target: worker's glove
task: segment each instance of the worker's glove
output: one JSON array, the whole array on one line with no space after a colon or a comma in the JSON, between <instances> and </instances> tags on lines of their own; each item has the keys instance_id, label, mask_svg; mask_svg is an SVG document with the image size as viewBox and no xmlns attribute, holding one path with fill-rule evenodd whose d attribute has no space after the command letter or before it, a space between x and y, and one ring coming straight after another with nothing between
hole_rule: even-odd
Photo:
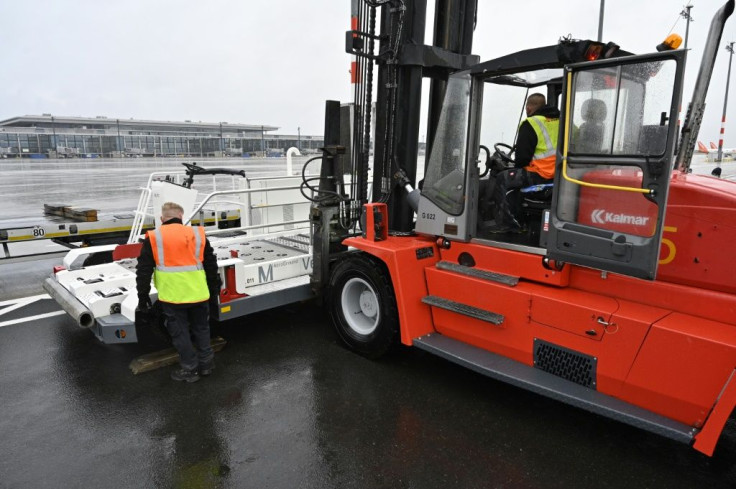
<instances>
[{"instance_id":1,"label":"worker's glove","mask_svg":"<svg viewBox=\"0 0 736 489\"><path fill-rule=\"evenodd\" d=\"M135 325L140 328L141 327L147 327L151 324L153 317L152 305L149 297L146 296L145 298L139 298L139 303L135 310Z\"/></svg>"},{"instance_id":2,"label":"worker's glove","mask_svg":"<svg viewBox=\"0 0 736 489\"><path fill-rule=\"evenodd\" d=\"M210 310L213 310L219 307L219 294L220 290L218 289L216 290L210 290L209 293L210 293L209 304Z\"/></svg>"},{"instance_id":3,"label":"worker's glove","mask_svg":"<svg viewBox=\"0 0 736 489\"><path fill-rule=\"evenodd\" d=\"M495 152L487 163L489 165L491 170L491 174L494 175L509 168L508 163L504 160Z\"/></svg>"},{"instance_id":4,"label":"worker's glove","mask_svg":"<svg viewBox=\"0 0 736 489\"><path fill-rule=\"evenodd\" d=\"M136 308L136 312L141 311L145 311L145 312L149 311L152 307L152 303L151 302L150 297L146 296L144 297L139 297L139 300L138 305Z\"/></svg>"},{"instance_id":5,"label":"worker's glove","mask_svg":"<svg viewBox=\"0 0 736 489\"><path fill-rule=\"evenodd\" d=\"M218 313L219 305L219 289L210 289L210 297L208 301L209 310L209 314L210 324L216 324L216 318Z\"/></svg>"}]
</instances>

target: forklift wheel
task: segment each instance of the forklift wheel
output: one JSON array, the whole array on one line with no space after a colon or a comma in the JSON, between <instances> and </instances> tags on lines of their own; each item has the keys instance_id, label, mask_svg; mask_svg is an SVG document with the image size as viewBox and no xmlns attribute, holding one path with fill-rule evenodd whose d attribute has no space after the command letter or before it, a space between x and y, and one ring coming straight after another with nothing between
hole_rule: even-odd
<instances>
[{"instance_id":1,"label":"forklift wheel","mask_svg":"<svg viewBox=\"0 0 736 489\"><path fill-rule=\"evenodd\" d=\"M386 353L396 341L398 334L397 306L390 279L379 264L364 255L357 254L338 263L331 274L327 298L329 311L339 336L351 349L369 358L377 358Z\"/></svg>"}]
</instances>

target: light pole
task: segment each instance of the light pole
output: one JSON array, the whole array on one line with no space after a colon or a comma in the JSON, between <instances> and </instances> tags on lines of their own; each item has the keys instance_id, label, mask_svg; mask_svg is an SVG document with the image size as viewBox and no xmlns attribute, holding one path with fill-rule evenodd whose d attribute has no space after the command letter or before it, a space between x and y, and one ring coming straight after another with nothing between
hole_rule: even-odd
<instances>
[{"instance_id":1,"label":"light pole","mask_svg":"<svg viewBox=\"0 0 736 489\"><path fill-rule=\"evenodd\" d=\"M603 22L604 18L605 0L601 0L600 3L599 23L598 32L598 42L602 42L602 38Z\"/></svg>"},{"instance_id":2,"label":"light pole","mask_svg":"<svg viewBox=\"0 0 736 489\"><path fill-rule=\"evenodd\" d=\"M298 139L297 150L298 148L301 152L301 145L300 140L301 142L300 133L300 127L298 127Z\"/></svg>"},{"instance_id":3,"label":"light pole","mask_svg":"<svg viewBox=\"0 0 736 489\"><path fill-rule=\"evenodd\" d=\"M219 125L219 133L220 139L219 143L220 157L222 157L224 152L224 146L223 135L222 122L220 122Z\"/></svg>"},{"instance_id":4,"label":"light pole","mask_svg":"<svg viewBox=\"0 0 736 489\"><path fill-rule=\"evenodd\" d=\"M124 149L123 147L124 145L121 140L120 131L119 119L116 119L117 133L117 140L116 144L119 155L119 157L123 157L124 153Z\"/></svg>"},{"instance_id":5,"label":"light pole","mask_svg":"<svg viewBox=\"0 0 736 489\"><path fill-rule=\"evenodd\" d=\"M679 15L686 19L686 31L683 49L687 49L688 41L689 30L689 26L690 22L694 21L690 14L690 10L692 9L693 5L686 5Z\"/></svg>"},{"instance_id":6,"label":"light pole","mask_svg":"<svg viewBox=\"0 0 736 489\"><path fill-rule=\"evenodd\" d=\"M266 155L265 150L265 136L264 127L262 124L261 129L262 136L261 141L262 143L261 148L263 157L267 156Z\"/></svg>"},{"instance_id":7,"label":"light pole","mask_svg":"<svg viewBox=\"0 0 736 489\"><path fill-rule=\"evenodd\" d=\"M54 116L51 116L51 121L53 136L53 149L57 154L57 159L58 157L58 147L55 129L55 120Z\"/></svg>"},{"instance_id":8,"label":"light pole","mask_svg":"<svg viewBox=\"0 0 736 489\"><path fill-rule=\"evenodd\" d=\"M717 159L717 166L720 166L720 162L722 161L723 145L723 139L725 131L726 109L727 109L728 95L730 80L730 74L731 70L732 58L734 51L734 47L733 49L734 42L729 42L725 49L729 52L729 62L727 78L724 101L722 120L718 150Z\"/></svg>"}]
</instances>

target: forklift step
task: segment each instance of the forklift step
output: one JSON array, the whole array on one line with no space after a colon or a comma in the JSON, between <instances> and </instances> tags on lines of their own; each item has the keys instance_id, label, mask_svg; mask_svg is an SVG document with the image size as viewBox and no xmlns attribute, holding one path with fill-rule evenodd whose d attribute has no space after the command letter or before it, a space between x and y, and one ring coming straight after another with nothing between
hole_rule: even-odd
<instances>
[{"instance_id":1,"label":"forklift step","mask_svg":"<svg viewBox=\"0 0 736 489\"><path fill-rule=\"evenodd\" d=\"M516 286L519 281L519 277L511 276L488 271L462 265L446 261L441 261L437 263L436 268L484 280L497 282L511 286Z\"/></svg>"},{"instance_id":2,"label":"forklift step","mask_svg":"<svg viewBox=\"0 0 736 489\"><path fill-rule=\"evenodd\" d=\"M495 325L501 325L504 320L504 316L502 315L444 298L430 295L422 298L422 302L431 306L437 307L470 317L491 323Z\"/></svg>"},{"instance_id":3,"label":"forklift step","mask_svg":"<svg viewBox=\"0 0 736 489\"><path fill-rule=\"evenodd\" d=\"M691 443L698 430L694 428L596 391L561 378L549 373L436 333L430 334L413 340L414 346L489 377L577 407L683 443Z\"/></svg>"},{"instance_id":4,"label":"forklift step","mask_svg":"<svg viewBox=\"0 0 736 489\"><path fill-rule=\"evenodd\" d=\"M173 365L179 361L179 356L174 348L170 348L147 354L138 357L132 360L129 367L134 375L154 370L166 366ZM218 352L222 350L227 342L221 337L216 337L211 339L211 345L214 351Z\"/></svg>"}]
</instances>

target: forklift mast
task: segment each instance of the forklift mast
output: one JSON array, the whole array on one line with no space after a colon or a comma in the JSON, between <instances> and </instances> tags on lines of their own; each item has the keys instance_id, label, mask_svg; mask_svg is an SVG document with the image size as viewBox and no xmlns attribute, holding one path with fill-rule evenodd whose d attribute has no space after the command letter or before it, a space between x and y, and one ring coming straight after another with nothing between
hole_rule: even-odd
<instances>
[{"instance_id":1,"label":"forklift mast","mask_svg":"<svg viewBox=\"0 0 736 489\"><path fill-rule=\"evenodd\" d=\"M356 233L364 204L371 202L388 204L388 226L394 232L409 232L413 230L414 212L402 188L407 182L417 186L417 169L422 83L424 76L431 79L427 144L428 155L437 125L448 78L451 73L469 68L478 63L480 57L470 54L478 0L435 0L434 46L424 45L427 7L427 0L352 0L351 30L346 32L346 52L354 56L351 68L353 104L343 107L338 101L327 101L325 119L325 145L319 177L306 180L303 188L313 192L311 213L314 269L311 279L312 288L320 297L328 279L330 264L346 250L342 240ZM372 188L369 199L369 170L371 152L373 156ZM309 184L315 179L319 181L318 188ZM374 66L379 72L374 82ZM380 33L375 31L380 20Z\"/></svg>"},{"instance_id":2,"label":"forklift mast","mask_svg":"<svg viewBox=\"0 0 736 489\"><path fill-rule=\"evenodd\" d=\"M473 30L477 12L477 0L436 0L433 45L424 45L427 8L427 0L353 0L353 29L346 34L346 50L358 59L353 65L353 79L355 86L353 135L351 163L357 188L355 196L358 211L367 200L366 196L371 122L373 102L373 64L377 64L375 116L375 141L373 159L372 201L388 203L390 230L402 232L412 231L413 213L394 175L401 169L411 183L416 184L422 84L422 77L431 78L428 114L427 154L431 146L449 74L477 63L479 58L471 55ZM375 21L380 19L380 34L375 33ZM373 53L377 42L379 51Z\"/></svg>"}]
</instances>

